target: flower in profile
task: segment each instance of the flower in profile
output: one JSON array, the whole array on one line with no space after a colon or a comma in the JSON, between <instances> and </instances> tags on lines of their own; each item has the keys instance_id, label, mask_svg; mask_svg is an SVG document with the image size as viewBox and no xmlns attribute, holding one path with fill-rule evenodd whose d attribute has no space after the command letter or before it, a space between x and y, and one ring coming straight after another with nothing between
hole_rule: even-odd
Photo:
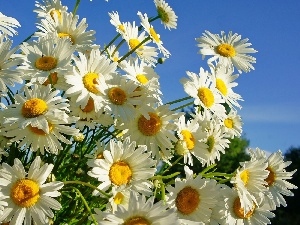
<instances>
[{"instance_id":1,"label":"flower in profile","mask_svg":"<svg viewBox=\"0 0 300 225\"><path fill-rule=\"evenodd\" d=\"M110 18L110 22L114 27L115 25L116 31L122 35L123 35L125 31L123 23L120 22L120 20L118 12L116 12L112 11L114 12L108 13L111 19Z\"/></svg>"},{"instance_id":2,"label":"flower in profile","mask_svg":"<svg viewBox=\"0 0 300 225\"><path fill-rule=\"evenodd\" d=\"M236 111L232 110L226 115L226 117L222 119L223 124L222 128L224 132L226 137L232 138L236 137L240 137L242 133L242 120L240 116L241 115L238 115Z\"/></svg>"},{"instance_id":3,"label":"flower in profile","mask_svg":"<svg viewBox=\"0 0 300 225\"><path fill-rule=\"evenodd\" d=\"M154 0L154 1L159 18L160 16L161 22L165 28L171 29L176 29L177 27L177 16L171 7L163 0Z\"/></svg>"},{"instance_id":4,"label":"flower in profile","mask_svg":"<svg viewBox=\"0 0 300 225\"><path fill-rule=\"evenodd\" d=\"M135 191L146 195L150 195L152 193L151 188L153 185L148 179L152 177L156 170L154 167L156 161L150 158L150 153L146 153L146 146L139 145L136 149L136 142L130 142L130 138L125 138L123 143L120 141L114 142L114 140L110 140L109 144L109 148L103 152L103 159L96 159L88 161L88 166L92 167L91 171L88 172L88 175L98 179L98 181L103 182L97 187L101 190L105 191L114 186L117 191L121 190L125 188L129 188ZM96 189L93 193L94 195L98 195L99 193Z\"/></svg>"},{"instance_id":5,"label":"flower in profile","mask_svg":"<svg viewBox=\"0 0 300 225\"><path fill-rule=\"evenodd\" d=\"M21 26L18 21L14 18L6 16L0 12L0 35L2 34L11 36L16 35L18 34L16 30L13 28L19 27Z\"/></svg>"},{"instance_id":6,"label":"flower in profile","mask_svg":"<svg viewBox=\"0 0 300 225\"><path fill-rule=\"evenodd\" d=\"M293 196L294 194L288 189L297 189L298 187L294 185L287 181L287 179L292 179L292 175L296 172L296 170L288 172L286 169L292 162L290 161L285 161L281 151L279 150L273 153L267 157L266 152L258 148L254 149L250 149L249 152L252 160L257 160L264 159L268 165L266 169L269 173L268 177L264 180L268 183L267 184L268 189L265 193L267 202L273 211L282 204L285 208L287 205L283 195L288 196Z\"/></svg>"},{"instance_id":7,"label":"flower in profile","mask_svg":"<svg viewBox=\"0 0 300 225\"><path fill-rule=\"evenodd\" d=\"M211 63L213 61L217 61L223 65L228 66L232 65L237 68L240 73L243 71L248 73L251 69L254 70L254 68L252 64L256 62L256 58L246 53L254 53L258 52L254 49L249 47L252 43L247 43L248 39L241 39L241 36L236 33L232 34L231 30L227 36L224 31L221 32L221 36L217 34L213 34L206 30L202 37L196 38L196 42L199 42L198 46L200 47L199 53L202 54L203 58L206 56L212 56L212 58L208 59L208 63Z\"/></svg>"},{"instance_id":8,"label":"flower in profile","mask_svg":"<svg viewBox=\"0 0 300 225\"><path fill-rule=\"evenodd\" d=\"M53 164L43 163L38 155L31 164L27 176L23 165L19 159L15 158L13 167L3 162L0 172L0 194L2 199L7 205L4 209L3 215L0 217L0 221L7 222L11 224L29 224L27 225L36 224L49 224L49 219L54 217L52 210L57 210L61 209L61 204L52 197L59 197L61 192L57 191L63 187L63 183L58 181L46 183L45 182L47 178L50 174L53 168Z\"/></svg>"},{"instance_id":9,"label":"flower in profile","mask_svg":"<svg viewBox=\"0 0 300 225\"><path fill-rule=\"evenodd\" d=\"M95 217L101 219L97 221L99 224L114 225L149 225L153 224L158 225L179 225L180 223L174 210L167 208L163 201L161 201L154 203L154 197L150 197L147 201L144 195L137 195L131 192L128 205L128 209L124 208L122 205L118 207L114 214L110 213L102 212L97 210L96 213L98 212L100 215Z\"/></svg>"},{"instance_id":10,"label":"flower in profile","mask_svg":"<svg viewBox=\"0 0 300 225\"><path fill-rule=\"evenodd\" d=\"M166 188L169 193L166 195L167 201L167 205L171 208L175 208L181 223L182 224L204 224L209 222L212 211L212 207L213 209L217 203L217 198L214 197L218 195L216 183L218 182L214 180L205 179L200 176L193 178L193 171L186 166L184 168L186 175L186 179L182 179L178 178L175 179L175 186L167 186Z\"/></svg>"},{"instance_id":11,"label":"flower in profile","mask_svg":"<svg viewBox=\"0 0 300 225\"><path fill-rule=\"evenodd\" d=\"M41 2L36 1L36 5L35 3L36 9L32 10L37 13L37 17L40 18L44 18L48 16L51 16L53 19L55 14L60 20L61 18L61 13L68 10L68 7L62 5L60 0L41 0Z\"/></svg>"}]
</instances>

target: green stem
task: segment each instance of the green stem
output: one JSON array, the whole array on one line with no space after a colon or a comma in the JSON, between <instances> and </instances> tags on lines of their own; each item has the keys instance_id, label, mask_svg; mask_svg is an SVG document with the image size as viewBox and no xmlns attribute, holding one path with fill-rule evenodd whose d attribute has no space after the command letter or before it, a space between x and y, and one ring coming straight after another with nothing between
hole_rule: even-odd
<instances>
[{"instance_id":1,"label":"green stem","mask_svg":"<svg viewBox=\"0 0 300 225\"><path fill-rule=\"evenodd\" d=\"M180 172L176 172L174 173L169 175L163 176L160 175L154 176L150 179L152 180L156 179L160 180L165 179L169 179L174 177L180 174Z\"/></svg>"},{"instance_id":2,"label":"green stem","mask_svg":"<svg viewBox=\"0 0 300 225\"><path fill-rule=\"evenodd\" d=\"M178 111L176 110L181 109L193 104L195 102L193 101L188 103L173 109L170 111Z\"/></svg>"},{"instance_id":3,"label":"green stem","mask_svg":"<svg viewBox=\"0 0 300 225\"><path fill-rule=\"evenodd\" d=\"M105 46L105 47L101 52L102 55L104 51L105 52L116 40L120 37L120 34L118 34L108 43L109 44Z\"/></svg>"},{"instance_id":4,"label":"green stem","mask_svg":"<svg viewBox=\"0 0 300 225\"><path fill-rule=\"evenodd\" d=\"M190 96L188 96L180 99L178 99L164 104L167 105L167 104L170 105L180 102L193 98Z\"/></svg>"},{"instance_id":5,"label":"green stem","mask_svg":"<svg viewBox=\"0 0 300 225\"><path fill-rule=\"evenodd\" d=\"M217 164L213 164L209 166L204 169L199 173L202 175L203 175L208 171L215 167Z\"/></svg>"},{"instance_id":6,"label":"green stem","mask_svg":"<svg viewBox=\"0 0 300 225\"><path fill-rule=\"evenodd\" d=\"M162 174L163 175L164 174L177 164L183 157L183 155L182 155L177 159L175 159L177 160L173 162L171 166L166 169Z\"/></svg>"},{"instance_id":7,"label":"green stem","mask_svg":"<svg viewBox=\"0 0 300 225\"><path fill-rule=\"evenodd\" d=\"M72 13L74 14L72 15L76 15L79 5L81 0L76 0L76 3Z\"/></svg>"}]
</instances>

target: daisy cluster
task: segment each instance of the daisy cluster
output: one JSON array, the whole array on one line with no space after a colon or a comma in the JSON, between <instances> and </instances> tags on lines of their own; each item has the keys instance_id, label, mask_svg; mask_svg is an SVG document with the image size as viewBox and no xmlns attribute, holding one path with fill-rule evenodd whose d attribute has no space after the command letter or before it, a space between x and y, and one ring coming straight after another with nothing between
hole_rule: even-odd
<instances>
[{"instance_id":1,"label":"daisy cluster","mask_svg":"<svg viewBox=\"0 0 300 225\"><path fill-rule=\"evenodd\" d=\"M202 56L211 56L207 61L209 71L201 67L199 73L187 71L187 77L180 79L187 97L166 104L162 103L159 76L154 69L171 56L153 25L159 19L165 29L171 30L177 28L177 15L165 0L154 0L155 17L137 11L138 22L124 22L117 11L108 12L108 19L117 32L109 44L102 47L96 43L94 30L89 30L86 18L80 19L76 13L80 0L72 12L59 0L36 0L34 12L37 16L36 31L26 40L12 49L12 39L20 25L16 19L0 13L0 215L0 224L84 224L123 225L238 224L269 224L277 207L286 206L284 196L294 195L290 190L298 187L288 182L296 171L287 172L286 168L291 162L285 161L280 150L268 156L260 149L249 149L250 161L241 162L234 174L216 173L212 170L220 159L221 154L226 154L231 139L242 135L242 121L237 110L241 108L242 97L233 91L240 74L254 69L253 65L256 60L251 54L256 52L248 41L235 33L212 34L208 30L196 39ZM195 162L200 163L204 169L199 175L190 170ZM192 98L190 103L171 110L170 105ZM185 174L167 172L176 166L182 166ZM181 110L187 106L193 106L188 118Z\"/></svg>"}]
</instances>

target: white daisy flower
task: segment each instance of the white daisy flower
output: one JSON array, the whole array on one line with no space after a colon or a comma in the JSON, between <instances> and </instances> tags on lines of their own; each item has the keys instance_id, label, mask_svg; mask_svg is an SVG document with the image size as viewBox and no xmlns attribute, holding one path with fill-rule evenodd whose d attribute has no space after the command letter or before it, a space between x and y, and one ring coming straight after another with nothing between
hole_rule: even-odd
<instances>
[{"instance_id":1,"label":"white daisy flower","mask_svg":"<svg viewBox=\"0 0 300 225\"><path fill-rule=\"evenodd\" d=\"M16 30L14 28L20 27L21 25L19 23L15 18L6 16L0 12L0 35L2 34L11 36L16 35L18 34Z\"/></svg>"},{"instance_id":2,"label":"white daisy flower","mask_svg":"<svg viewBox=\"0 0 300 225\"><path fill-rule=\"evenodd\" d=\"M50 16L53 18L55 13L57 17L61 19L61 12L69 10L68 9L68 7L62 5L60 0L43 0L40 2L36 1L36 5L35 3L36 9L32 10L37 13L37 17L40 18L44 18Z\"/></svg>"},{"instance_id":3,"label":"white daisy flower","mask_svg":"<svg viewBox=\"0 0 300 225\"><path fill-rule=\"evenodd\" d=\"M215 84L214 84L210 74L201 67L199 75L192 72L186 71L189 78L182 78L181 83L183 84L184 90L187 94L194 98L194 104L202 107L206 111L212 112L212 113L220 118L225 117L225 107L221 104L225 102L217 89Z\"/></svg>"},{"instance_id":4,"label":"white daisy flower","mask_svg":"<svg viewBox=\"0 0 300 225\"><path fill-rule=\"evenodd\" d=\"M120 22L120 20L118 12L114 12L114 11L110 13L108 13L111 19L110 18L110 23L114 26L115 26L117 32L121 34L122 35L124 35L125 30L124 27L123 23Z\"/></svg>"},{"instance_id":5,"label":"white daisy flower","mask_svg":"<svg viewBox=\"0 0 300 225\"><path fill-rule=\"evenodd\" d=\"M202 154L200 152L207 148L207 145L203 142L200 141L206 138L206 132L199 129L199 124L197 119L194 119L186 121L185 115L182 115L175 124L177 125L177 131L176 131L178 138L178 140L175 145L175 149L176 153L180 155L184 155L184 163L186 164L193 165L193 160L192 155L193 155L197 157L198 156Z\"/></svg>"},{"instance_id":6,"label":"white daisy flower","mask_svg":"<svg viewBox=\"0 0 300 225\"><path fill-rule=\"evenodd\" d=\"M157 33L156 32L153 26L149 23L149 19L147 15L148 14L144 14L144 15L140 12L137 13L141 20L141 24L144 28L145 30L150 36L152 40L157 46L161 53L162 52L164 56L164 57L168 58L170 54L170 52L166 49L163 47L163 43L160 38L160 35Z\"/></svg>"},{"instance_id":7,"label":"white daisy flower","mask_svg":"<svg viewBox=\"0 0 300 225\"><path fill-rule=\"evenodd\" d=\"M166 189L168 193L166 197L167 199L167 205L171 208L175 208L181 223L182 224L190 225L203 224L208 223L212 212L212 208L217 204L217 198L214 197L218 195L216 186L217 182L214 180L205 179L200 176L193 178L193 171L186 166L184 168L186 175L186 179L182 179L178 178L175 179L175 187L167 186Z\"/></svg>"},{"instance_id":8,"label":"white daisy flower","mask_svg":"<svg viewBox=\"0 0 300 225\"><path fill-rule=\"evenodd\" d=\"M25 56L25 62L20 66L17 69L24 73L25 78L31 79L34 78L31 82L38 81L39 84L43 84L48 79L53 78L53 82L55 82L55 76L61 76L64 74L68 74L72 73L71 57L75 49L68 40L64 39L58 40L57 42L52 39L39 39L39 42L35 41L29 44L27 42L23 43L20 47Z\"/></svg>"},{"instance_id":9,"label":"white daisy flower","mask_svg":"<svg viewBox=\"0 0 300 225\"><path fill-rule=\"evenodd\" d=\"M243 71L248 72L255 69L251 64L256 62L256 58L247 54L248 53L256 53L257 51L252 48L248 48L251 46L251 43L247 43L248 39L241 39L241 36L236 33L232 34L231 30L227 36L223 30L220 37L218 34L213 34L206 30L202 37L196 38L197 43L199 41L198 47L200 47L199 53L202 54L203 58L208 55L213 57L208 59L208 63L218 60L218 63L230 67L233 63L233 66L237 68L240 73Z\"/></svg>"},{"instance_id":10,"label":"white daisy flower","mask_svg":"<svg viewBox=\"0 0 300 225\"><path fill-rule=\"evenodd\" d=\"M241 167L236 170L236 174L232 177L230 182L234 185L239 197L241 206L244 210L245 215L251 210L253 206L253 201L257 206L261 200L263 192L267 191L267 182L265 181L269 173L266 169L267 168L267 164L263 158L259 160L251 161L247 161L240 163Z\"/></svg>"},{"instance_id":11,"label":"white daisy flower","mask_svg":"<svg viewBox=\"0 0 300 225\"><path fill-rule=\"evenodd\" d=\"M111 45L107 48L106 48L104 53L106 54L108 58L110 58L113 62L118 63L118 60L121 59L120 52L117 50L115 45Z\"/></svg>"},{"instance_id":12,"label":"white daisy flower","mask_svg":"<svg viewBox=\"0 0 300 225\"><path fill-rule=\"evenodd\" d=\"M169 29L169 31L172 27L172 29L176 29L177 27L177 19L178 17L170 6L163 0L154 0L155 5L157 10L158 15L161 20L161 22L164 26L164 27Z\"/></svg>"},{"instance_id":13,"label":"white daisy flower","mask_svg":"<svg viewBox=\"0 0 300 225\"><path fill-rule=\"evenodd\" d=\"M73 74L64 76L67 82L71 87L66 90L66 94L69 98L73 96L77 98L76 102L83 110L88 103L89 99L92 98L94 102L95 111L98 112L102 107L103 101L102 94L99 88L99 78L101 77L104 79L109 79L116 69L117 65L116 63L111 63L111 61L101 54L98 48L97 50L92 50L88 56L84 54L79 52L79 57L73 57L74 62L76 66L74 67Z\"/></svg>"},{"instance_id":14,"label":"white daisy flower","mask_svg":"<svg viewBox=\"0 0 300 225\"><path fill-rule=\"evenodd\" d=\"M115 213L120 205L125 208L123 209L128 210L130 194L132 193L136 193L137 196L138 194L137 192L133 192L130 188L123 189L121 190L117 190L117 188L113 187L112 188L112 197L110 198L108 203L107 206L108 209L111 209L112 213Z\"/></svg>"},{"instance_id":15,"label":"white daisy flower","mask_svg":"<svg viewBox=\"0 0 300 225\"><path fill-rule=\"evenodd\" d=\"M131 121L120 126L120 130L124 130L129 129L123 136L129 136L136 141L138 145L145 145L149 148L147 149L152 152L152 155L158 159L161 158L167 160L171 155L170 149L172 149L173 145L172 141L176 143L177 139L174 134L174 130L178 127L174 124L174 120L178 119L182 113L175 113L169 109L169 105L161 105L148 112L149 118L145 117L141 113L136 115L135 119Z\"/></svg>"},{"instance_id":16,"label":"white daisy flower","mask_svg":"<svg viewBox=\"0 0 300 225\"><path fill-rule=\"evenodd\" d=\"M44 163L43 166L39 156L31 163L27 176L23 166L20 160L15 158L13 167L3 162L0 172L0 185L1 187L0 192L4 197L2 201L6 201L7 205L4 210L3 214L0 218L0 221L8 222L11 224L33 224L49 224L49 219L54 217L52 210L61 210L61 204L52 197L59 197L61 192L57 191L63 187L63 183L58 181L47 183L45 183L53 168L53 164Z\"/></svg>"},{"instance_id":17,"label":"white daisy flower","mask_svg":"<svg viewBox=\"0 0 300 225\"><path fill-rule=\"evenodd\" d=\"M23 129L29 125L37 128L42 130L46 133L50 132L48 121L59 120L63 122L68 123L69 116L65 113L69 111L68 107L69 105L67 102L68 100L61 97L58 90L51 90L50 85L46 86L40 85L41 86L35 85L30 89L25 86L24 90L24 95L18 94L14 96L15 100L15 104L9 105L8 108L3 111L4 120L3 123L5 125L10 125L17 122L18 126L16 129Z\"/></svg>"},{"instance_id":18,"label":"white daisy flower","mask_svg":"<svg viewBox=\"0 0 300 225\"><path fill-rule=\"evenodd\" d=\"M222 128L225 134L225 136L229 138L240 137L242 133L242 120L240 116L241 115L238 115L236 111L232 110L226 116L226 117L222 119L223 124Z\"/></svg>"},{"instance_id":19,"label":"white daisy flower","mask_svg":"<svg viewBox=\"0 0 300 225\"><path fill-rule=\"evenodd\" d=\"M154 203L154 197L150 197L147 201L144 195L140 195L138 196L131 192L128 205L128 209L126 209L122 206L119 206L114 214L110 213L104 213L97 211L96 212L100 213L99 218L103 218L97 222L102 225L119 225L128 224L134 225L142 224L148 225L152 224L159 225L180 225L177 216L174 212L174 210L168 209L166 205L161 201Z\"/></svg>"},{"instance_id":20,"label":"white daisy flower","mask_svg":"<svg viewBox=\"0 0 300 225\"><path fill-rule=\"evenodd\" d=\"M157 58L158 54L156 51L157 49L154 47L148 46L146 45L150 43L151 42L150 37L148 39L145 35L145 31L144 31L139 34L139 30L138 26L135 25L135 20L132 24L128 22L124 24L125 33L123 37L126 41L128 45L130 51L134 49L138 46L139 46L135 51L136 55L142 60L144 60L148 63L154 66L157 61L156 56Z\"/></svg>"},{"instance_id":21,"label":"white daisy flower","mask_svg":"<svg viewBox=\"0 0 300 225\"><path fill-rule=\"evenodd\" d=\"M255 148L257 149L249 149L250 157L251 155L251 160L257 160L264 159L268 164L266 170L269 171L269 175L265 180L267 183L268 190L265 192L266 196L266 199L272 210L274 210L281 205L285 207L287 206L286 202L283 197L283 195L287 196L291 196L295 195L288 189L296 189L298 187L285 180L291 179L296 170L288 172L285 168L291 164L291 161L285 161L281 151L279 150L273 153L267 157L265 151Z\"/></svg>"},{"instance_id":22,"label":"white daisy flower","mask_svg":"<svg viewBox=\"0 0 300 225\"><path fill-rule=\"evenodd\" d=\"M16 51L18 47L16 47L10 50L10 49L12 45L12 41L8 39L7 39L5 35L0 35L0 88L0 94L6 94L8 90L6 86L8 85L14 87L16 82L17 83L23 83L22 74L21 72L15 69L17 65L19 65L24 61L24 57L20 54L14 54Z\"/></svg>"},{"instance_id":23,"label":"white daisy flower","mask_svg":"<svg viewBox=\"0 0 300 225\"><path fill-rule=\"evenodd\" d=\"M152 192L151 189L153 185L150 181L146 180L153 176L156 170L153 166L155 165L156 161L150 158L150 153L146 153L147 147L141 145L136 148L136 142L130 142L130 138L126 138L123 143L121 141L115 142L112 140L110 140L109 149L103 152L104 159L96 159L92 161L88 161L88 165L93 168L88 173L89 176L97 178L102 183L97 187L105 192L111 185L119 189L116 190L121 190L125 188L130 188L135 191L149 196ZM98 191L94 191L93 194L98 196L99 192Z\"/></svg>"}]
</instances>

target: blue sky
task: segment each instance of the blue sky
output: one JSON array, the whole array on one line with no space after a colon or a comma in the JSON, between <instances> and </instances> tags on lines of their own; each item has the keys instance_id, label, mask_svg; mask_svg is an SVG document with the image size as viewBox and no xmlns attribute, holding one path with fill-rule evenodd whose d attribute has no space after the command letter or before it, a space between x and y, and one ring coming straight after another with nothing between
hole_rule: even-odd
<instances>
[{"instance_id":1,"label":"blue sky","mask_svg":"<svg viewBox=\"0 0 300 225\"><path fill-rule=\"evenodd\" d=\"M244 100L241 104L243 108L240 112L244 123L243 129L245 137L250 140L250 147L257 147L271 152L279 150L285 151L291 146L300 146L300 74L299 70L300 56L300 28L299 24L300 18L300 1L296 0L284 1L268 1L254 0L250 1L230 0L207 1L201 0L167 0L178 16L178 29L169 31L164 29L157 20L153 25L160 35L165 47L172 53L171 57L162 65L157 67L156 71L160 76L161 87L164 94L163 100L165 103L186 96L182 86L178 80L186 76L186 71L198 73L200 66L208 70L206 62L198 53L195 38L199 37L206 29L212 33L220 33L221 29L226 32L231 31L242 35L242 38L248 38L252 45L259 52L254 55L257 59L255 70L248 73L242 73L236 81L240 84L234 90L242 96ZM78 12L80 19L87 17L88 29L96 30L96 43L102 46L110 41L115 34L114 29L109 22L108 12L118 11L122 21L139 20L136 14L138 10L151 16L155 16L156 11L152 0L111 0L107 3L103 0L82 0ZM13 38L15 44L19 43L35 31L36 14L32 12L34 8L34 0L12 0L8 1L0 0L0 10L3 14L17 18L22 27L18 29L19 35ZM63 4L68 6L72 11L76 0L62 0Z\"/></svg>"}]
</instances>

